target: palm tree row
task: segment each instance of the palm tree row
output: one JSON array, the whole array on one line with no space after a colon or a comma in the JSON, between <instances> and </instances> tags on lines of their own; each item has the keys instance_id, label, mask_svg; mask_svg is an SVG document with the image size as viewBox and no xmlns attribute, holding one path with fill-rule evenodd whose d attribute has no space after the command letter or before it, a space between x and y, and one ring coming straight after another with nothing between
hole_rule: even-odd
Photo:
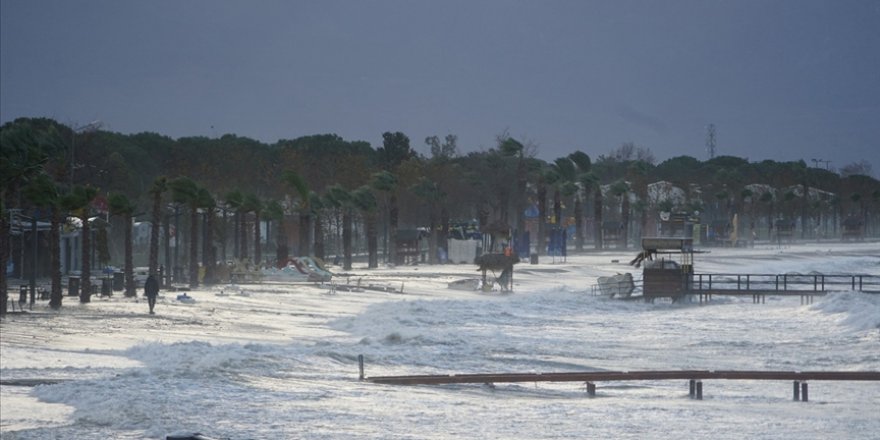
<instances>
[{"instance_id":1,"label":"palm tree row","mask_svg":"<svg viewBox=\"0 0 880 440\"><path fill-rule=\"evenodd\" d=\"M751 162L726 156L703 162L683 155L654 166L647 155L634 155L631 145L593 159L581 150L548 162L535 158L535 146L503 135L494 149L458 155L455 136L426 138L432 157L419 156L402 133L384 133L382 146L374 149L364 142L347 142L334 135L310 136L269 145L231 135L219 139L183 138L176 141L153 134L121 135L101 131L81 142L83 167L107 168L122 181L105 181L102 190L110 193L110 213L124 224L125 242L131 241L130 226L139 206L149 206L150 232L148 258L149 274L159 275L160 234L164 232L167 268L171 210L188 213L189 223L173 233L187 237L187 280L193 288L199 284L201 265L205 282L215 282L215 264L226 259L227 242L233 245L233 258L264 262L263 226L275 229L275 260L284 264L291 252L288 242L295 238L295 254L325 257L328 252L343 256L343 268L351 269L356 231L365 236L368 267L378 267L381 236L386 262L398 262L395 243L399 227L425 226L429 233L429 260L434 262L445 241L450 223L478 219L479 225L504 224L519 232L535 227L537 253L546 250L547 227L573 226L575 249L581 250L590 236L596 248L602 248L603 225L609 218L622 224L625 244L633 231L647 231L651 211L667 210L701 211L704 216L727 219L735 211L753 218L783 216L800 218L802 231L807 230L807 217L837 220L850 214L873 220L880 207L880 187L876 179L862 175L843 176L796 162ZM69 181L64 136L70 130L53 121L27 120L0 126L4 154L0 262L7 264L11 209L38 207L51 213L52 307L61 306L58 230L69 214L78 217L83 236L80 301L90 301L90 220L101 174L78 173L79 182ZM680 200L657 200L648 187L659 180L669 182L687 195ZM125 294L133 294L131 246L125 243ZM113 164L101 162L114 147L121 153ZM297 220L297 234L287 235L290 216ZM525 218L529 205L537 211L537 219ZM233 222L231 235L226 232L228 214ZM812 197L818 191L831 196Z\"/></svg>"}]
</instances>

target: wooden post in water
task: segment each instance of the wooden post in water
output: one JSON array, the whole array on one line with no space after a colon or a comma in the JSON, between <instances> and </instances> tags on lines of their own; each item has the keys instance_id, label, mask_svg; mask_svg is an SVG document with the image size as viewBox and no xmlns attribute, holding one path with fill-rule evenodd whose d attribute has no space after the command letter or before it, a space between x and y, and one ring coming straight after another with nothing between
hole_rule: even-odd
<instances>
[{"instance_id":1,"label":"wooden post in water","mask_svg":"<svg viewBox=\"0 0 880 440\"><path fill-rule=\"evenodd\" d=\"M703 390L702 381L697 381L696 384L696 399L698 400L702 400L703 398L702 393L703 395Z\"/></svg>"},{"instance_id":2,"label":"wooden post in water","mask_svg":"<svg viewBox=\"0 0 880 440\"><path fill-rule=\"evenodd\" d=\"M364 368L364 357L362 354L358 355L359 371L359 380L363 381L365 379Z\"/></svg>"},{"instance_id":3,"label":"wooden post in water","mask_svg":"<svg viewBox=\"0 0 880 440\"><path fill-rule=\"evenodd\" d=\"M793 400L796 401L800 400L800 395L799 397L800 391L800 382L796 380L794 381L793 382Z\"/></svg>"},{"instance_id":4,"label":"wooden post in water","mask_svg":"<svg viewBox=\"0 0 880 440\"><path fill-rule=\"evenodd\" d=\"M801 395L803 403L808 401L808 386L807 382L802 382L801 385Z\"/></svg>"},{"instance_id":5,"label":"wooden post in water","mask_svg":"<svg viewBox=\"0 0 880 440\"><path fill-rule=\"evenodd\" d=\"M596 395L596 387L595 383L591 382L587 382L586 384L588 396L593 397L597 396Z\"/></svg>"}]
</instances>

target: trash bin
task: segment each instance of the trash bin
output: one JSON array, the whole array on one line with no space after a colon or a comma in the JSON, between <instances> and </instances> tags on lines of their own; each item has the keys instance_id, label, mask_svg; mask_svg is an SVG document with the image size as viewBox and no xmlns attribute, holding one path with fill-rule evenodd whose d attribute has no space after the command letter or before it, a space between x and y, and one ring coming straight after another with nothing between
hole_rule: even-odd
<instances>
[{"instance_id":1,"label":"trash bin","mask_svg":"<svg viewBox=\"0 0 880 440\"><path fill-rule=\"evenodd\" d=\"M120 291L124 289L124 273L122 272L114 272L113 275L113 290L118 291Z\"/></svg>"},{"instance_id":2,"label":"trash bin","mask_svg":"<svg viewBox=\"0 0 880 440\"><path fill-rule=\"evenodd\" d=\"M80 288L80 276L69 276L68 280L68 284L69 288L68 293L69 296L78 296Z\"/></svg>"},{"instance_id":3,"label":"trash bin","mask_svg":"<svg viewBox=\"0 0 880 440\"><path fill-rule=\"evenodd\" d=\"M111 283L112 280L109 278L102 278L101 281L101 295L102 297L107 296L107 297L112 296Z\"/></svg>"},{"instance_id":4,"label":"trash bin","mask_svg":"<svg viewBox=\"0 0 880 440\"><path fill-rule=\"evenodd\" d=\"M24 304L27 303L28 287L27 285L20 285L19 302L20 304Z\"/></svg>"},{"instance_id":5,"label":"trash bin","mask_svg":"<svg viewBox=\"0 0 880 440\"><path fill-rule=\"evenodd\" d=\"M538 264L538 254L536 253L531 253L530 256L530 264Z\"/></svg>"}]
</instances>

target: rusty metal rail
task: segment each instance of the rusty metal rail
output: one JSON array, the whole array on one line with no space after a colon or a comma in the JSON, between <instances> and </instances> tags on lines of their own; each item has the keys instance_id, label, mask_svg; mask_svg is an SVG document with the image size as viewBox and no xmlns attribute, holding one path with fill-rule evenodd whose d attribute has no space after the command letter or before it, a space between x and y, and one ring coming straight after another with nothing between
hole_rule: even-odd
<instances>
[{"instance_id":1,"label":"rusty metal rail","mask_svg":"<svg viewBox=\"0 0 880 440\"><path fill-rule=\"evenodd\" d=\"M648 370L646 371L614 371L584 372L542 373L500 373L478 374L385 376L363 377L364 380L378 384L421 385L479 383L556 382L640 381L647 380L702 380L713 379L736 380L781 380L806 381L880 381L880 371L758 371L736 370Z\"/></svg>"},{"instance_id":2,"label":"rusty metal rail","mask_svg":"<svg viewBox=\"0 0 880 440\"><path fill-rule=\"evenodd\" d=\"M793 400L808 401L808 381L880 381L880 371L795 371L739 370L660 370L626 371L564 372L550 373L496 373L474 374L384 376L365 377L364 372L364 355L359 355L360 380L378 384L401 385L485 384L531 382L585 382L588 396L596 396L596 382L611 381L689 380L689 397L699 400L703 398L703 380L713 379L726 380L793 380Z\"/></svg>"}]
</instances>

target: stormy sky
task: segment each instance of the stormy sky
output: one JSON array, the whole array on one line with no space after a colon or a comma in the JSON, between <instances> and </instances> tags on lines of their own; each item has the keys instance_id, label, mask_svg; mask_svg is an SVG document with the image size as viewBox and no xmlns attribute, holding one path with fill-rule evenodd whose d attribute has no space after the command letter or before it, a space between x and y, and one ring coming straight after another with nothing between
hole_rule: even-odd
<instances>
[{"instance_id":1,"label":"stormy sky","mask_svg":"<svg viewBox=\"0 0 880 440\"><path fill-rule=\"evenodd\" d=\"M880 0L852 0L486 1L356 0L328 1L217 0L97 1L0 0L0 123L20 117L49 117L72 126L100 120L105 129L126 133L150 131L175 137L233 133L267 142L326 132L380 146L383 131L403 131L416 150L426 154L425 136L457 134L462 152L491 148L501 132L538 146L537 156L549 160L580 149L595 158L628 141L652 150L658 161L685 154L706 160L707 125L716 125L716 153L758 160L830 160L832 169L863 159L880 168Z\"/></svg>"}]
</instances>

